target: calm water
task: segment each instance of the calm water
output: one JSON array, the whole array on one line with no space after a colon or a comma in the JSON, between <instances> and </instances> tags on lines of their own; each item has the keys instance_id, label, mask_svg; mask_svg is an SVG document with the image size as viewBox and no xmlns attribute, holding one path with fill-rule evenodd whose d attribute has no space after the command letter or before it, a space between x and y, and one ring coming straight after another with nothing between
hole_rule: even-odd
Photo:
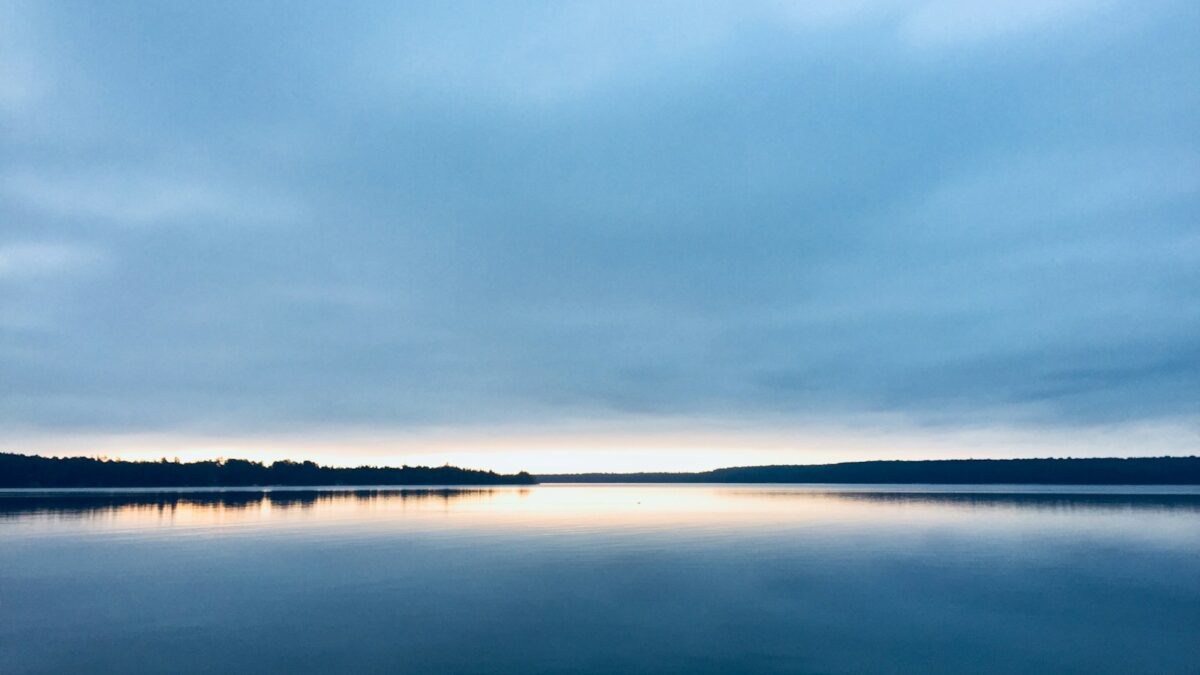
<instances>
[{"instance_id":1,"label":"calm water","mask_svg":"<svg viewBox=\"0 0 1200 675\"><path fill-rule=\"evenodd\" d=\"M0 492L0 673L451 672L473 673L756 672L1200 673L1200 490L1025 488L549 485L525 488L230 492Z\"/></svg>"}]
</instances>

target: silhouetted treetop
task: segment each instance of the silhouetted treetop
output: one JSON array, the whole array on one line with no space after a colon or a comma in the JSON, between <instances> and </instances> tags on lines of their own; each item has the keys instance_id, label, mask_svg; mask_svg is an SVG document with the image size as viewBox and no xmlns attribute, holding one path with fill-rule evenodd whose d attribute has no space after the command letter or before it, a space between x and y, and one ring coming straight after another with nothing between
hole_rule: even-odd
<instances>
[{"instance_id":1,"label":"silhouetted treetop","mask_svg":"<svg viewBox=\"0 0 1200 675\"><path fill-rule=\"evenodd\" d=\"M1200 457L1192 457L1042 459L873 461L818 465L786 465L724 468L705 472L685 473L600 473L539 475L541 482L644 482L683 483L852 483L972 484L1161 485L1200 485Z\"/></svg>"},{"instance_id":2,"label":"silhouetted treetop","mask_svg":"<svg viewBox=\"0 0 1200 675\"><path fill-rule=\"evenodd\" d=\"M0 487L10 488L53 487L198 487L296 485L314 486L329 485L478 485L533 484L537 481L527 472L504 475L490 471L472 470L449 466L435 467L387 467L365 466L342 468L322 466L312 462L277 461L269 465L241 459L206 461L183 463L168 460L134 462L81 457L59 458L0 453Z\"/></svg>"}]
</instances>

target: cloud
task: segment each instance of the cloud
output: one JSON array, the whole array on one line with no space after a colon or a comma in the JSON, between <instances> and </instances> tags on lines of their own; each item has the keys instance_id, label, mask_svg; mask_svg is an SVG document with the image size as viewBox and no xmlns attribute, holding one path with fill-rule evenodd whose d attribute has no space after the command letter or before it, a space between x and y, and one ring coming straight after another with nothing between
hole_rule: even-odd
<instances>
[{"instance_id":1,"label":"cloud","mask_svg":"<svg viewBox=\"0 0 1200 675\"><path fill-rule=\"evenodd\" d=\"M32 242L0 244L0 280L22 280L43 277L53 277L65 274L74 274L91 269L106 260L106 256L92 247L75 244Z\"/></svg>"},{"instance_id":2,"label":"cloud","mask_svg":"<svg viewBox=\"0 0 1200 675\"><path fill-rule=\"evenodd\" d=\"M69 313L72 300L81 285L94 281L111 268L112 260L107 250L91 244L63 241L13 241L0 244L0 337L8 338L0 342L0 353L4 346L23 343L22 335L39 334L44 337L64 328L60 322L64 313ZM0 355L0 365L9 366L16 360L27 358L41 350L21 348L15 352Z\"/></svg>"},{"instance_id":3,"label":"cloud","mask_svg":"<svg viewBox=\"0 0 1200 675\"><path fill-rule=\"evenodd\" d=\"M45 78L38 70L30 57L32 40L26 15L27 8L15 3L6 3L0 10L0 114L12 115L29 106L41 96L45 85Z\"/></svg>"},{"instance_id":4,"label":"cloud","mask_svg":"<svg viewBox=\"0 0 1200 675\"><path fill-rule=\"evenodd\" d=\"M1112 1L1064 0L935 0L920 3L902 19L899 32L906 42L914 46L928 48L951 47L999 41L1024 34L1050 31L1074 24L1086 17L1110 10L1117 3Z\"/></svg>"},{"instance_id":5,"label":"cloud","mask_svg":"<svg viewBox=\"0 0 1200 675\"><path fill-rule=\"evenodd\" d=\"M0 191L10 199L30 209L60 217L103 221L107 225L126 226L158 225L197 219L235 221L242 223L262 223L296 218L298 211L293 205L268 195L249 195L225 188L216 187L201 180L124 172L117 170L69 175L48 175L16 169L0 177Z\"/></svg>"},{"instance_id":6,"label":"cloud","mask_svg":"<svg viewBox=\"0 0 1200 675\"><path fill-rule=\"evenodd\" d=\"M590 5L530 5L501 8L472 5L461 13L448 7L443 11L418 11L406 6L368 32L364 41L356 44L349 79L366 76L370 86L382 86L384 94L427 89L449 91L469 99L490 99L518 105L557 105L614 87L628 86L631 79L651 81L700 53L710 52L724 40L740 17L718 3L658 3L628 5L618 10ZM462 20L447 22L448 14L458 14Z\"/></svg>"},{"instance_id":7,"label":"cloud","mask_svg":"<svg viewBox=\"0 0 1200 675\"><path fill-rule=\"evenodd\" d=\"M1008 427L1060 437L1114 425L1189 428L1197 411L1200 173L1195 9L1181 2L1131 10L1127 5L901 3L767 4L743 6L357 5L345 8L215 5L37 6L37 22L15 22L30 71L72 74L22 103L21 126L0 126L0 240L6 289L0 371L6 383L0 425L47 437L129 434L278 438L284 433L414 438L433 429L455 429L473 438L553 431L562 437L644 430L761 429L787 439L814 427L844 429L885 417L889 432L922 435Z\"/></svg>"}]
</instances>

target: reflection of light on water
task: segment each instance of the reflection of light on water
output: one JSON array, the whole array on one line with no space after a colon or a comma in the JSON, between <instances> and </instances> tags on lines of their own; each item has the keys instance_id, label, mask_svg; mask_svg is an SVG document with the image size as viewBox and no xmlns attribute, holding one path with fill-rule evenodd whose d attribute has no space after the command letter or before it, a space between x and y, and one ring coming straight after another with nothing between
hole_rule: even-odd
<instances>
[{"instance_id":1,"label":"reflection of light on water","mask_svg":"<svg viewBox=\"0 0 1200 675\"><path fill-rule=\"evenodd\" d=\"M650 530L664 537L676 532L704 530L709 532L832 528L863 531L899 527L968 527L977 531L997 532L1062 527L1080 530L1133 527L1151 535L1154 528L1193 530L1188 539L1200 539L1200 494L1156 494L1152 491L1117 494L1068 492L1054 493L1036 487L1028 492L983 491L979 486L958 491L941 487L924 489L912 486L848 486L582 485L555 484L532 487L324 489L277 489L262 491L159 492L155 491L0 493L0 526L53 530L72 526L84 531L264 531L303 528L314 530L356 528L433 531L525 529L553 533ZM1155 518L1153 527L1144 527L1144 517L1153 512L1166 517Z\"/></svg>"}]
</instances>

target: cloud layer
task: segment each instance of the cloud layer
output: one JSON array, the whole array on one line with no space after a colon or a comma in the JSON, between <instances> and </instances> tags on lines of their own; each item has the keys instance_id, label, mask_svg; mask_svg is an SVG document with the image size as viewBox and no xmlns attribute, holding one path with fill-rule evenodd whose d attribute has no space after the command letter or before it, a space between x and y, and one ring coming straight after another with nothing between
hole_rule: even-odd
<instances>
[{"instance_id":1,"label":"cloud layer","mask_svg":"<svg viewBox=\"0 0 1200 675\"><path fill-rule=\"evenodd\" d=\"M1194 436L1200 409L1200 16L1195 2L1041 2L664 3L582 6L555 3L379 4L112 3L88 6L9 2L0 11L0 428L39 447L98 434L165 433L271 436L287 432L409 434L445 427L500 434L513 427L561 434L740 426L791 433L887 418L891 429L1094 429L1099 425L1171 424Z\"/></svg>"}]
</instances>

